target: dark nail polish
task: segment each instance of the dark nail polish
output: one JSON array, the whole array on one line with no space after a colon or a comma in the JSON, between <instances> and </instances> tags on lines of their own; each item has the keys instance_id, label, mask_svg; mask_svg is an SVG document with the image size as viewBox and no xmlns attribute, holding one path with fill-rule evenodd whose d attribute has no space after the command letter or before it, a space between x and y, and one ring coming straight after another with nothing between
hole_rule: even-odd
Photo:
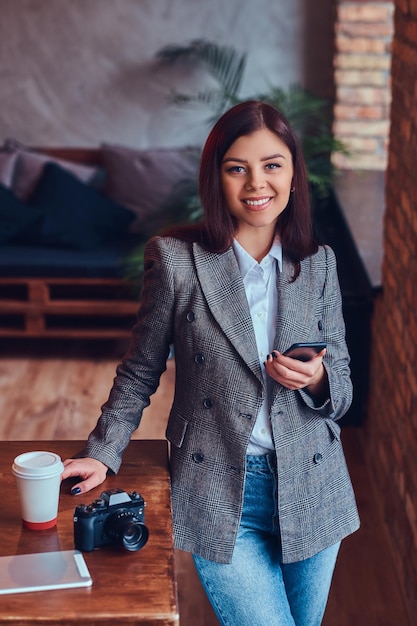
<instances>
[{"instance_id":1,"label":"dark nail polish","mask_svg":"<svg viewBox=\"0 0 417 626\"><path fill-rule=\"evenodd\" d=\"M278 355L277 354L276 352L272 352L272 358L276 359Z\"/></svg>"},{"instance_id":2,"label":"dark nail polish","mask_svg":"<svg viewBox=\"0 0 417 626\"><path fill-rule=\"evenodd\" d=\"M78 487L73 487L75 488L71 489L71 493L72 495L76 495L80 493L81 493L81 489Z\"/></svg>"}]
</instances>

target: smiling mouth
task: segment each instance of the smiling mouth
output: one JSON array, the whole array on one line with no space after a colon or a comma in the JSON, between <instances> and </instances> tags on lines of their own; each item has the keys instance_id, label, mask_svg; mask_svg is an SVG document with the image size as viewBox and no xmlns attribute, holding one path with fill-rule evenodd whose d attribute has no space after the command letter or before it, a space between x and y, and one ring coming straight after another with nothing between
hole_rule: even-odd
<instances>
[{"instance_id":1,"label":"smiling mouth","mask_svg":"<svg viewBox=\"0 0 417 626\"><path fill-rule=\"evenodd\" d=\"M251 207L261 207L269 203L272 199L272 197L268 197L266 198L259 199L255 200L245 199L244 198L243 203Z\"/></svg>"}]
</instances>

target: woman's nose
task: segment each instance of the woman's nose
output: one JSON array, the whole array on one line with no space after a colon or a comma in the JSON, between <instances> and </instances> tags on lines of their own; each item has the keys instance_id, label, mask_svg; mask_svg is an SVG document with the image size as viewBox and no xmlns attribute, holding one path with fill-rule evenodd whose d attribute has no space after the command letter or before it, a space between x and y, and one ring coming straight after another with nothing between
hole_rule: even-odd
<instances>
[{"instance_id":1,"label":"woman's nose","mask_svg":"<svg viewBox=\"0 0 417 626\"><path fill-rule=\"evenodd\" d=\"M253 190L260 189L265 187L265 178L263 172L259 171L250 171L247 180L245 184L246 190Z\"/></svg>"}]
</instances>

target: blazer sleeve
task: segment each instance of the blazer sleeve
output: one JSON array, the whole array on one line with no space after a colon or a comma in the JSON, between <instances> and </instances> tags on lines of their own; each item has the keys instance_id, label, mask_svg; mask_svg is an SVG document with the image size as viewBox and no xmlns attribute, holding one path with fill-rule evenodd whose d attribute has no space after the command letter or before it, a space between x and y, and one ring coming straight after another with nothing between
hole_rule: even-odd
<instances>
[{"instance_id":1,"label":"blazer sleeve","mask_svg":"<svg viewBox=\"0 0 417 626\"><path fill-rule=\"evenodd\" d=\"M351 405L353 392L350 371L350 358L345 338L345 325L342 307L342 297L338 278L335 254L329 246L324 246L320 249L324 255L325 264L322 291L322 314L320 322L322 329L322 340L327 343L327 351L323 363L328 377L329 389L329 396L321 406L316 405L313 398L304 390L299 390L304 401L309 407L314 409L327 418L338 420L345 414ZM317 272L323 276L323 271Z\"/></svg>"},{"instance_id":2,"label":"blazer sleeve","mask_svg":"<svg viewBox=\"0 0 417 626\"><path fill-rule=\"evenodd\" d=\"M117 472L121 464L123 453L130 440L132 434L139 425L143 411L149 405L151 395L156 391L161 375L165 371L173 336L174 296L173 256L160 237L149 241L145 249L143 286L136 324L132 330L132 337L128 351L116 370L116 375L107 401L101 408L102 412L94 429L90 434L86 445L80 455L98 459L110 468L113 472Z\"/></svg>"}]
</instances>

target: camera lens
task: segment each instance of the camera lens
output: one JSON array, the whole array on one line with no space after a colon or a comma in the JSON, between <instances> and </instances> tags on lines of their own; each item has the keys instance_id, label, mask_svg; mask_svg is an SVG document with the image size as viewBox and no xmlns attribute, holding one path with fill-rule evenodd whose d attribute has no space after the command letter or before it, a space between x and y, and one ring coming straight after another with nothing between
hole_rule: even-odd
<instances>
[{"instance_id":1,"label":"camera lens","mask_svg":"<svg viewBox=\"0 0 417 626\"><path fill-rule=\"evenodd\" d=\"M133 514L119 511L118 513L109 517L106 522L105 529L109 537L113 539L116 542L122 544L125 549L131 551L136 551L142 548L146 543L149 536L149 532L146 526L137 519Z\"/></svg>"},{"instance_id":2,"label":"camera lens","mask_svg":"<svg viewBox=\"0 0 417 626\"><path fill-rule=\"evenodd\" d=\"M130 522L125 528L121 539L123 545L126 549L130 551L134 551L138 550L143 547L146 543L148 539L148 530L146 526L140 523L136 523Z\"/></svg>"}]
</instances>

